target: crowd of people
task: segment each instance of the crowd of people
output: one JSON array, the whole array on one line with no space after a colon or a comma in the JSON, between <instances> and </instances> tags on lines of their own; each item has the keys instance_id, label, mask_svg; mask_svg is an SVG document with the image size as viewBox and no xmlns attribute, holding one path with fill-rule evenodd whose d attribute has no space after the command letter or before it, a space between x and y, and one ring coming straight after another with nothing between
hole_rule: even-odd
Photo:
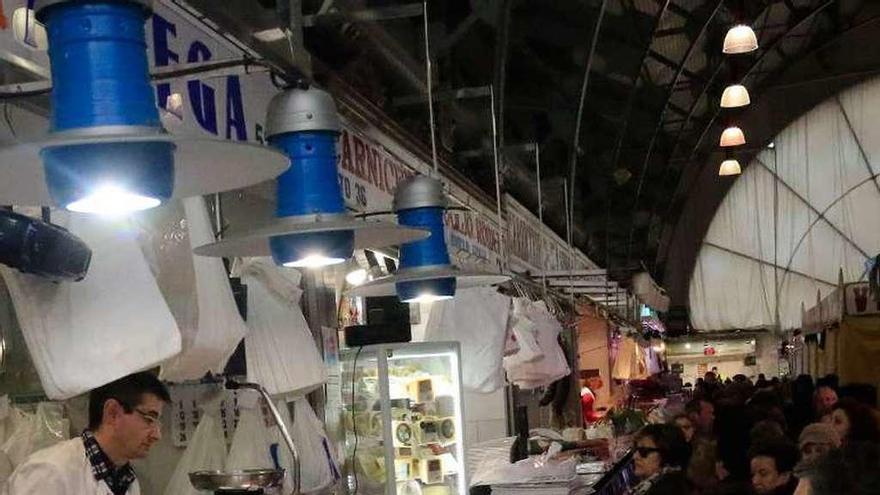
<instances>
[{"instance_id":1,"label":"crowd of people","mask_svg":"<svg viewBox=\"0 0 880 495\"><path fill-rule=\"evenodd\" d=\"M633 457L635 473L641 482L631 491L635 495L841 495L880 494L880 420L874 390L856 387L840 390L835 376L829 375L815 383L809 375L803 375L794 380L767 380L762 374L754 383L742 374L723 381L714 373L709 372L695 384L691 400L665 424L653 424L645 427L636 437Z\"/></svg>"}]
</instances>

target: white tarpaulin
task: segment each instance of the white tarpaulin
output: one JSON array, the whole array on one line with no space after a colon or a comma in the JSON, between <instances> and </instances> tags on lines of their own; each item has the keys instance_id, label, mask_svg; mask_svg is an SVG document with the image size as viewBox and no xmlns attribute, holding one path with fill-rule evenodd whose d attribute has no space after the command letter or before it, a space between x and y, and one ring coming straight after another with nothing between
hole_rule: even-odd
<instances>
[{"instance_id":1,"label":"white tarpaulin","mask_svg":"<svg viewBox=\"0 0 880 495\"><path fill-rule=\"evenodd\" d=\"M690 310L693 327L700 330L771 327L778 321L782 329L798 328L801 323L801 302L810 307L816 302L818 291L823 297L836 288L840 270L846 282L858 281L865 275L867 259L880 253L880 184L877 180L880 165L880 79L874 79L831 98L794 122L774 139L775 148L762 151L733 185L718 210L706 235L690 283Z\"/></svg>"}]
</instances>

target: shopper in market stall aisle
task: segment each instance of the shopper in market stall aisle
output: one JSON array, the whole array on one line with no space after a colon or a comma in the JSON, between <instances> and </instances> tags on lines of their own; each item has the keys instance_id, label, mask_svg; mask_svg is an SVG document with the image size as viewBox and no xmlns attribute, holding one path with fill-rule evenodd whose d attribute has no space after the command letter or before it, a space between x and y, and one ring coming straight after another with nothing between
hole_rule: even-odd
<instances>
[{"instance_id":1,"label":"shopper in market stall aisle","mask_svg":"<svg viewBox=\"0 0 880 495\"><path fill-rule=\"evenodd\" d=\"M787 439L783 438L774 441L759 443L750 449L749 455L753 493L760 495L793 495L799 481L793 476L793 471L798 459L798 451L794 444Z\"/></svg>"},{"instance_id":2,"label":"shopper in market stall aisle","mask_svg":"<svg viewBox=\"0 0 880 495\"><path fill-rule=\"evenodd\" d=\"M652 424L643 428L636 436L634 452L634 472L640 481L630 493L634 495L689 495L693 492L684 472L688 464L690 449L680 429L674 425L664 424Z\"/></svg>"},{"instance_id":3,"label":"shopper in market stall aisle","mask_svg":"<svg viewBox=\"0 0 880 495\"><path fill-rule=\"evenodd\" d=\"M124 377L92 391L89 396L89 426L80 437L71 439L35 453L15 470L2 490L3 495L140 495L139 484L129 461L146 457L152 446L161 439L160 420L164 405L170 401L168 390L153 374L142 372Z\"/></svg>"}]
</instances>

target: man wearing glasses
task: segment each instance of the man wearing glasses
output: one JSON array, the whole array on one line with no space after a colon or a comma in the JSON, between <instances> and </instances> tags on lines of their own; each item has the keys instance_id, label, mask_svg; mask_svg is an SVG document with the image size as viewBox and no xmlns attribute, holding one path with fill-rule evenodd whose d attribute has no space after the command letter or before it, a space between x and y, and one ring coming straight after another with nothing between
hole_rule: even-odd
<instances>
[{"instance_id":1,"label":"man wearing glasses","mask_svg":"<svg viewBox=\"0 0 880 495\"><path fill-rule=\"evenodd\" d=\"M63 494L90 495L140 495L140 488L129 461L146 457L150 449L161 438L160 421L163 406L171 400L167 389L153 374L142 372L124 377L90 392L89 399L89 426L80 437L69 440L35 453L16 469L3 489L3 495Z\"/></svg>"}]
</instances>

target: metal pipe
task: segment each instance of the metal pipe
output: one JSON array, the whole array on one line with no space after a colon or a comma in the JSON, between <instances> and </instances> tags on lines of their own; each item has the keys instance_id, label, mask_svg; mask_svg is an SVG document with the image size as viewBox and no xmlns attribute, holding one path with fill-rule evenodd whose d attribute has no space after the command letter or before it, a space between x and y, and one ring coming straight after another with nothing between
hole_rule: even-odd
<instances>
[{"instance_id":1,"label":"metal pipe","mask_svg":"<svg viewBox=\"0 0 880 495\"><path fill-rule=\"evenodd\" d=\"M502 219L502 209L500 191L501 193L500 180L500 173L497 126L497 120L495 108L495 97L494 86L490 86L490 99L492 126L494 168L496 196L496 210L499 233L499 254L501 258L502 269L506 268L506 261L504 241L505 241L504 230Z\"/></svg>"},{"instance_id":2,"label":"metal pipe","mask_svg":"<svg viewBox=\"0 0 880 495\"><path fill-rule=\"evenodd\" d=\"M564 188L566 219L567 240L569 255L569 291L571 302L574 305L574 294L573 290L574 284L574 265L572 245L571 224L571 218L569 204L569 193L568 180L566 179L563 184Z\"/></svg>"},{"instance_id":3,"label":"metal pipe","mask_svg":"<svg viewBox=\"0 0 880 495\"><path fill-rule=\"evenodd\" d=\"M293 457L294 485L294 494L300 493L301 484L300 459L298 452L290 434L279 412L267 391L260 384L245 382L238 382L231 380L227 380L225 385L227 389L233 390L242 389L250 389L259 393L266 402L275 422L278 427L285 442Z\"/></svg>"},{"instance_id":4,"label":"metal pipe","mask_svg":"<svg viewBox=\"0 0 880 495\"><path fill-rule=\"evenodd\" d=\"M435 119L434 114L432 66L430 52L430 44L427 0L423 0L424 41L425 55L426 81L428 103L430 131L433 171L434 176L439 175L436 140Z\"/></svg>"},{"instance_id":5,"label":"metal pipe","mask_svg":"<svg viewBox=\"0 0 880 495\"><path fill-rule=\"evenodd\" d=\"M542 287L546 287L546 267L544 264L544 251L543 253L544 244L543 235L545 226L543 220L542 186L541 182L540 151L539 144L536 140L534 144L536 169L536 174L537 178L536 182L537 188L538 210L538 215L541 232L541 236L539 236L539 253L540 267L542 271Z\"/></svg>"},{"instance_id":6,"label":"metal pipe","mask_svg":"<svg viewBox=\"0 0 880 495\"><path fill-rule=\"evenodd\" d=\"M592 38L589 52L587 57L576 119L571 158L570 177L572 188L571 194L566 194L568 201L568 205L567 210L571 210L569 214L573 216L574 198L574 190L576 175L576 168L580 138L580 134L581 124L591 68L598 40L598 35L603 21L607 3L607 0L602 0L598 16Z\"/></svg>"},{"instance_id":7,"label":"metal pipe","mask_svg":"<svg viewBox=\"0 0 880 495\"><path fill-rule=\"evenodd\" d=\"M215 238L218 240L222 239L223 235L223 227L222 204L221 193L215 193L213 199L213 208L215 227Z\"/></svg>"}]
</instances>

